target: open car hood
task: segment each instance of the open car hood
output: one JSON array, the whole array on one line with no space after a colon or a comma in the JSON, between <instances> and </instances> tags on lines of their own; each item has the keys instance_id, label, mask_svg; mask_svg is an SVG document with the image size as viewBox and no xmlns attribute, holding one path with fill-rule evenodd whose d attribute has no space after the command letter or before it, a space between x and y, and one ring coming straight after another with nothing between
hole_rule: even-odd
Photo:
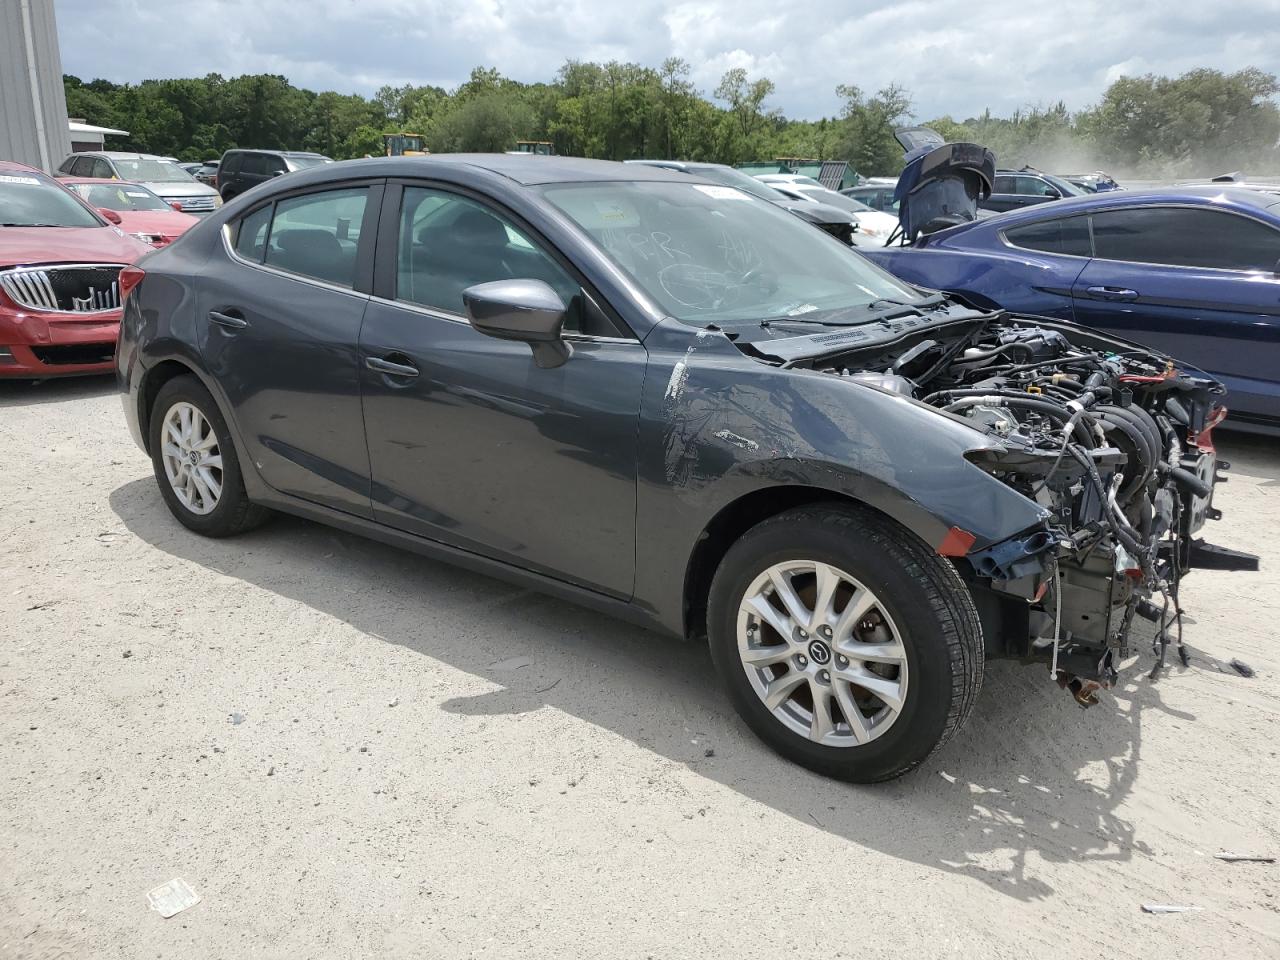
<instances>
[{"instance_id":1,"label":"open car hood","mask_svg":"<svg viewBox=\"0 0 1280 960\"><path fill-rule=\"evenodd\" d=\"M905 240L910 243L920 235L976 219L978 201L991 195L995 173L995 155L987 147L972 143L946 143L940 135L928 128L903 128L894 134L908 151L903 171L895 188L894 199L899 204L898 217Z\"/></svg>"},{"instance_id":2,"label":"open car hood","mask_svg":"<svg viewBox=\"0 0 1280 960\"><path fill-rule=\"evenodd\" d=\"M928 127L905 127L896 129L894 133L895 137L902 146L904 151L909 154L923 147L935 148L944 144L945 140L940 134Z\"/></svg>"}]
</instances>

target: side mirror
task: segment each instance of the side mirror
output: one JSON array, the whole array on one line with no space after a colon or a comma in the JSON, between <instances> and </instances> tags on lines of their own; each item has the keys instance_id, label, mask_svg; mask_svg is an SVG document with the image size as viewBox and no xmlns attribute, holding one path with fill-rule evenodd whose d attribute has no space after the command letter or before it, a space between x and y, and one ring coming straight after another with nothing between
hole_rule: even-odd
<instances>
[{"instance_id":1,"label":"side mirror","mask_svg":"<svg viewBox=\"0 0 1280 960\"><path fill-rule=\"evenodd\" d=\"M1044 195L1052 199L1056 199L1061 198L1062 194L1054 187L1050 186L1046 186L1044 190Z\"/></svg>"},{"instance_id":2,"label":"side mirror","mask_svg":"<svg viewBox=\"0 0 1280 960\"><path fill-rule=\"evenodd\" d=\"M101 215L111 223L118 226L123 222L122 218L116 211L106 208L99 208L98 211Z\"/></svg>"},{"instance_id":3,"label":"side mirror","mask_svg":"<svg viewBox=\"0 0 1280 960\"><path fill-rule=\"evenodd\" d=\"M511 279L478 284L463 290L463 298L470 324L479 332L498 339L526 342L530 345L536 365L543 369L558 367L568 360L572 354L571 346L562 339L562 330L566 314L566 307L556 292L544 281L527 279Z\"/></svg>"},{"instance_id":4,"label":"side mirror","mask_svg":"<svg viewBox=\"0 0 1280 960\"><path fill-rule=\"evenodd\" d=\"M184 211L181 202L177 201L171 201L169 205L172 208L176 211L180 212Z\"/></svg>"}]
</instances>

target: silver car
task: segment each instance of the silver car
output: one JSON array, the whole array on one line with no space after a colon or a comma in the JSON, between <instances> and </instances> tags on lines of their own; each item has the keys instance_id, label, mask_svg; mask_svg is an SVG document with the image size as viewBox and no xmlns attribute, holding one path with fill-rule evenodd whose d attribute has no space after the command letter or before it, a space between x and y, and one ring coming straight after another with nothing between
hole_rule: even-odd
<instances>
[{"instance_id":1,"label":"silver car","mask_svg":"<svg viewBox=\"0 0 1280 960\"><path fill-rule=\"evenodd\" d=\"M122 180L141 183L168 203L179 203L183 212L200 216L211 213L222 205L221 197L212 187L198 181L170 159L153 155L128 152L86 152L71 154L58 168L58 176L90 177Z\"/></svg>"}]
</instances>

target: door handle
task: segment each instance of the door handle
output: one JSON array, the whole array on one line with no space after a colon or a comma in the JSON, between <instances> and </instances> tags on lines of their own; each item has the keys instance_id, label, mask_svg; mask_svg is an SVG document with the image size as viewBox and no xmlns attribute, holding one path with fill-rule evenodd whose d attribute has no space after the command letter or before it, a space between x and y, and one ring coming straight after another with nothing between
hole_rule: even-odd
<instances>
[{"instance_id":1,"label":"door handle","mask_svg":"<svg viewBox=\"0 0 1280 960\"><path fill-rule=\"evenodd\" d=\"M366 357L365 364L371 370L395 377L415 377L419 376L419 370L411 365L399 363L376 357Z\"/></svg>"},{"instance_id":2,"label":"door handle","mask_svg":"<svg viewBox=\"0 0 1280 960\"><path fill-rule=\"evenodd\" d=\"M1130 301L1137 300L1139 296L1138 292L1132 289L1112 286L1091 286L1087 288L1087 293L1094 298L1115 301Z\"/></svg>"},{"instance_id":3,"label":"door handle","mask_svg":"<svg viewBox=\"0 0 1280 960\"><path fill-rule=\"evenodd\" d=\"M239 311L233 312L229 312L209 311L208 318L213 322L228 328L237 329L243 329L249 326L248 322L241 316L237 315Z\"/></svg>"}]
</instances>

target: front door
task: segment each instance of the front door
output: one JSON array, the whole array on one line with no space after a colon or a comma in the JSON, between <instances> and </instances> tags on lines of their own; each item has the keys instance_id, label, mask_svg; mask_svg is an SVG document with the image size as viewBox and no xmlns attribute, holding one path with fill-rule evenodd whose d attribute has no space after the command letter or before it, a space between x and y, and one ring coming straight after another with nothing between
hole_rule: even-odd
<instances>
[{"instance_id":1,"label":"front door","mask_svg":"<svg viewBox=\"0 0 1280 960\"><path fill-rule=\"evenodd\" d=\"M382 186L365 184L293 195L253 210L230 226L230 250L211 259L207 273L200 278L197 322L205 365L233 408L249 453L264 480L279 492L370 518L369 471L360 396L359 330L369 301L374 227Z\"/></svg>"},{"instance_id":2,"label":"front door","mask_svg":"<svg viewBox=\"0 0 1280 960\"><path fill-rule=\"evenodd\" d=\"M1094 256L1076 280L1072 292L1077 321L1159 349L1213 374L1228 386L1228 406L1238 414L1280 417L1280 282L1274 271L1280 256L1280 230L1240 214L1187 207L1170 206L1103 211L1092 215Z\"/></svg>"},{"instance_id":3,"label":"front door","mask_svg":"<svg viewBox=\"0 0 1280 960\"><path fill-rule=\"evenodd\" d=\"M634 578L637 427L647 351L596 303L570 268L514 219L471 198L437 189L406 185L398 199L390 186L383 217L395 217L397 231L383 230L377 257L395 259L395 271L379 268L389 287L370 303L361 336L364 407L376 519L402 529L618 597L630 597ZM570 308L565 330L574 352L565 364L548 370L537 367L527 344L496 340L478 333L465 318L461 291L475 283L514 278L540 279L550 284Z\"/></svg>"}]
</instances>

